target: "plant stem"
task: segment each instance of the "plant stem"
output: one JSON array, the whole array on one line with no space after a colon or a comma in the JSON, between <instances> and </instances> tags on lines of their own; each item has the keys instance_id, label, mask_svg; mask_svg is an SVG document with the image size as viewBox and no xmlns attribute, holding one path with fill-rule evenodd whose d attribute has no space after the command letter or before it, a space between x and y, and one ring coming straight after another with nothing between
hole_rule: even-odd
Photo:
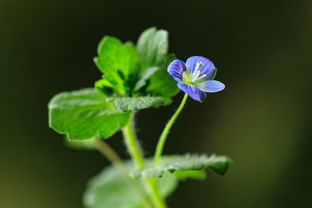
<instances>
[{"instance_id":1,"label":"plant stem","mask_svg":"<svg viewBox=\"0 0 312 208\"><path fill-rule=\"evenodd\" d=\"M115 151L105 142L98 138L95 144L95 148L100 152L110 161L115 165L121 167L124 171L125 169L127 170L122 161Z\"/></svg>"},{"instance_id":2,"label":"plant stem","mask_svg":"<svg viewBox=\"0 0 312 208\"><path fill-rule=\"evenodd\" d=\"M156 208L167 208L167 205L165 201L161 195L160 194L159 190L157 186L158 179L152 178L144 178L144 182L148 188L149 188L151 197L154 204Z\"/></svg>"},{"instance_id":3,"label":"plant stem","mask_svg":"<svg viewBox=\"0 0 312 208\"><path fill-rule=\"evenodd\" d=\"M160 161L163 151L166 140L169 133L171 129L177 118L181 112L187 100L188 96L189 95L185 94L178 108L169 121L165 127L159 139L156 149L154 157L154 164L158 164Z\"/></svg>"},{"instance_id":4,"label":"plant stem","mask_svg":"<svg viewBox=\"0 0 312 208\"><path fill-rule=\"evenodd\" d=\"M140 148L136 134L134 128L134 114L133 112L130 116L130 118L127 125L123 128L123 133L125 140L126 145L131 156L133 160L138 167L139 168L143 168L145 164L141 148Z\"/></svg>"},{"instance_id":5,"label":"plant stem","mask_svg":"<svg viewBox=\"0 0 312 208\"><path fill-rule=\"evenodd\" d=\"M143 199L146 208L152 208L152 206L151 202L141 186L133 179L129 176L129 171L123 162L114 150L105 142L98 138L95 144L95 148L101 153L115 166L119 169L122 174L127 180L141 195Z\"/></svg>"},{"instance_id":6,"label":"plant stem","mask_svg":"<svg viewBox=\"0 0 312 208\"><path fill-rule=\"evenodd\" d=\"M135 130L134 121L134 113L132 113L129 120L127 125L123 128L123 132L125 140L126 145L131 156L134 162L138 167L139 168L143 168L145 164L145 161L140 147L138 141ZM155 207L156 208L167 208L167 206L163 198L160 194L158 188L157 188L155 179L150 179L144 178L143 181L147 189L149 190L150 196L152 200Z\"/></svg>"}]
</instances>

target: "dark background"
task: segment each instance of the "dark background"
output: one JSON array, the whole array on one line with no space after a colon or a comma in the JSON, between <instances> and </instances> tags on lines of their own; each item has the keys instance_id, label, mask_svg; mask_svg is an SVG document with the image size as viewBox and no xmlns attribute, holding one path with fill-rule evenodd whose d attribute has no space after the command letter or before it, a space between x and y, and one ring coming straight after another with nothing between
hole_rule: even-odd
<instances>
[{"instance_id":1,"label":"dark background","mask_svg":"<svg viewBox=\"0 0 312 208\"><path fill-rule=\"evenodd\" d=\"M207 100L202 104L190 100L172 131L165 152L172 153L199 152L226 154L232 157L236 164L224 178L210 173L205 181L190 181L182 183L177 191L168 200L170 207L261 208L271 208L310 207L312 194L311 146L312 142L311 120L312 32L312 0L270 0L168 1L99 1L30 0L26 1L0 0L0 83L1 87L0 118L1 133L0 146L0 208L82 208L81 197L87 180L107 165L108 161L96 152L72 150L64 145L63 137L48 128L47 103L52 96L59 92L93 86L94 81L101 77L92 60L95 55L98 42L105 35L112 35L121 39L134 41L145 28L155 26L166 29L170 32L170 51L175 52L181 60L193 55L202 55L210 58L220 70L216 78L227 85L226 91L209 95ZM137 124L141 142L146 149L146 155L151 155L159 134L182 97L182 92L175 99L174 105L156 110L143 111L139 114ZM120 133L108 140L126 159L127 153L124 149Z\"/></svg>"}]
</instances>

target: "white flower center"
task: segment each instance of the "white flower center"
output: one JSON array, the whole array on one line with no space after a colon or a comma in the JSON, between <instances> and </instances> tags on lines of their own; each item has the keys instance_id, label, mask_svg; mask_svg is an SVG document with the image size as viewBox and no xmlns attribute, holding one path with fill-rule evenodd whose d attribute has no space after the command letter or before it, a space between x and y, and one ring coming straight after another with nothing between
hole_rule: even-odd
<instances>
[{"instance_id":1,"label":"white flower center","mask_svg":"<svg viewBox=\"0 0 312 208\"><path fill-rule=\"evenodd\" d=\"M206 76L208 75L205 74L201 74L201 71L199 69L205 65L201 62L198 62L196 65L196 67L192 74L192 82L195 82L205 77Z\"/></svg>"}]
</instances>

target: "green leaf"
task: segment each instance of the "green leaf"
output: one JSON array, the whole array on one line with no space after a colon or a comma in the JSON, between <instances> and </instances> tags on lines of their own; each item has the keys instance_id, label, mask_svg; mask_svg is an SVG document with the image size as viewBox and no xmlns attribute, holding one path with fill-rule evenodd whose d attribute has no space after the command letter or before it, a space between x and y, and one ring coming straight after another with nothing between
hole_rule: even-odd
<instances>
[{"instance_id":1,"label":"green leaf","mask_svg":"<svg viewBox=\"0 0 312 208\"><path fill-rule=\"evenodd\" d=\"M83 150L94 150L96 141L96 138L94 138L83 140L70 140L66 138L65 139L65 144L69 147L74 149Z\"/></svg>"},{"instance_id":2,"label":"green leaf","mask_svg":"<svg viewBox=\"0 0 312 208\"><path fill-rule=\"evenodd\" d=\"M106 95L107 96L112 96L114 93L114 86L106 79L102 79L95 82L95 88Z\"/></svg>"},{"instance_id":3,"label":"green leaf","mask_svg":"<svg viewBox=\"0 0 312 208\"><path fill-rule=\"evenodd\" d=\"M130 43L123 44L121 41L116 38L107 36L103 38L98 47L98 56L94 60L99 69L104 73L104 78L108 80L114 87L115 90L121 94L126 94L126 87L127 81L130 75L133 70L137 69L138 65L138 58L136 50L134 46Z\"/></svg>"},{"instance_id":4,"label":"green leaf","mask_svg":"<svg viewBox=\"0 0 312 208\"><path fill-rule=\"evenodd\" d=\"M132 186L128 181L117 169L113 167L109 167L93 178L88 182L86 190L83 197L84 206L87 208L122 208L126 207L133 208L144 208L144 199L142 195L138 192L136 187ZM139 188L143 189L142 185L139 183Z\"/></svg>"},{"instance_id":5,"label":"green leaf","mask_svg":"<svg viewBox=\"0 0 312 208\"><path fill-rule=\"evenodd\" d=\"M161 195L165 197L166 197L172 194L178 186L179 180L179 178L173 174L171 173L164 173L163 177L159 179L158 180L158 185L157 185Z\"/></svg>"},{"instance_id":6,"label":"green leaf","mask_svg":"<svg viewBox=\"0 0 312 208\"><path fill-rule=\"evenodd\" d=\"M135 85L134 90L134 91L138 91L139 90L147 84L147 80L153 75L161 68L158 67L151 67L147 69L143 72L143 73L141 77Z\"/></svg>"},{"instance_id":7,"label":"green leaf","mask_svg":"<svg viewBox=\"0 0 312 208\"><path fill-rule=\"evenodd\" d=\"M126 124L128 120L129 114L116 109L113 103L107 102L105 95L92 88L85 89L76 91L60 93L53 97L48 106L49 110L49 126L61 134L66 134L68 139L87 139L95 137L107 138L113 135L118 129Z\"/></svg>"},{"instance_id":8,"label":"green leaf","mask_svg":"<svg viewBox=\"0 0 312 208\"><path fill-rule=\"evenodd\" d=\"M171 55L168 55L164 61L164 63L160 66L160 70L159 70L151 77L149 86L147 88L147 92L149 92L153 94L160 95L166 97L171 97L175 95L179 92L179 88L177 86L177 82L171 77L167 71L167 68L170 63L175 59L175 57L172 53Z\"/></svg>"},{"instance_id":9,"label":"green leaf","mask_svg":"<svg viewBox=\"0 0 312 208\"><path fill-rule=\"evenodd\" d=\"M124 112L133 111L149 108L154 107L158 107L166 104L167 100L166 98L162 97L155 97L147 96L145 97L124 97L108 98L109 101L114 101L115 104L117 108Z\"/></svg>"},{"instance_id":10,"label":"green leaf","mask_svg":"<svg viewBox=\"0 0 312 208\"><path fill-rule=\"evenodd\" d=\"M137 186L134 186L125 176L121 174L119 170L111 166L110 166L89 181L88 185L83 197L83 201L86 208L142 208L146 207L144 203L144 193L147 193L142 183L141 179L133 179ZM160 190L161 195L165 197L172 193L176 187L178 182L177 178L172 174L165 174L163 178L158 181L158 186ZM131 163L127 163L127 167L132 166Z\"/></svg>"},{"instance_id":11,"label":"green leaf","mask_svg":"<svg viewBox=\"0 0 312 208\"><path fill-rule=\"evenodd\" d=\"M137 43L137 49L139 56L139 60L141 64L141 68L144 70L152 66L158 66L163 63L163 61L166 56L168 52L168 32L164 30L157 30L155 26L144 31L140 36Z\"/></svg>"},{"instance_id":12,"label":"green leaf","mask_svg":"<svg viewBox=\"0 0 312 208\"><path fill-rule=\"evenodd\" d=\"M205 155L194 155L188 154L186 155L179 155L169 156L163 157L160 164L156 166L152 166L144 168L145 169L135 171L133 174L136 177L147 177L149 178L162 177L165 172L185 171L196 170L202 170L206 168L210 168L214 172L221 175L225 174L229 168L231 161L228 157L224 156L219 156L213 155L209 156Z\"/></svg>"},{"instance_id":13,"label":"green leaf","mask_svg":"<svg viewBox=\"0 0 312 208\"><path fill-rule=\"evenodd\" d=\"M203 170L178 170L174 172L174 175L178 177L181 180L187 179L189 178L199 180L204 180L206 177L206 172Z\"/></svg>"},{"instance_id":14,"label":"green leaf","mask_svg":"<svg viewBox=\"0 0 312 208\"><path fill-rule=\"evenodd\" d=\"M175 55L168 55L168 32L164 30L157 30L154 26L144 31L139 38L137 45L137 49L139 56L139 61L141 65L141 74L145 75L144 74L149 68L154 67L158 67L158 70L151 76L149 84L146 91L152 94L166 97L170 97L175 95L180 91L177 87L177 82L167 73L167 68L171 61L175 59ZM141 82L138 87L142 87L141 84L146 84L145 82Z\"/></svg>"}]
</instances>

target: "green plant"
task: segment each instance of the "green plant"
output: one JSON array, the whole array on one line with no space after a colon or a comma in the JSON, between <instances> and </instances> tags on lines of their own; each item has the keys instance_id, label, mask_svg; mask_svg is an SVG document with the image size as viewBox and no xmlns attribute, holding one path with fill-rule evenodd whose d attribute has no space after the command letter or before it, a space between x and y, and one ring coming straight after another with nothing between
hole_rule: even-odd
<instances>
[{"instance_id":1,"label":"green plant","mask_svg":"<svg viewBox=\"0 0 312 208\"><path fill-rule=\"evenodd\" d=\"M217 71L211 61L203 57L190 57L186 63L175 59L175 55L168 53L168 33L164 30L158 30L154 27L148 29L142 33L136 45L130 42L123 43L116 38L105 36L98 46L98 56L93 60L103 74L102 78L95 83L95 87L71 92L62 92L53 97L49 104L49 125L56 131L65 135L69 144L73 147L97 149L112 162L112 166L105 169L98 175L91 179L83 198L85 208L143 208L147 207L162 208L167 207L165 198L173 192L179 182L187 178L200 179L205 179L205 169L209 168L214 172L221 175L225 174L232 161L226 156L192 154L164 156L162 155L165 143L171 128L184 106L189 95L195 100L201 101L206 98L206 92L215 92L224 89L223 84L213 80ZM166 126L156 147L154 158L145 158L143 154L135 132L135 113L140 110L155 107L165 106L171 104L172 99L179 91L179 87L186 93L179 107ZM120 128L123 132L125 143L131 157L131 161L122 161L104 140L116 133Z\"/></svg>"}]
</instances>

